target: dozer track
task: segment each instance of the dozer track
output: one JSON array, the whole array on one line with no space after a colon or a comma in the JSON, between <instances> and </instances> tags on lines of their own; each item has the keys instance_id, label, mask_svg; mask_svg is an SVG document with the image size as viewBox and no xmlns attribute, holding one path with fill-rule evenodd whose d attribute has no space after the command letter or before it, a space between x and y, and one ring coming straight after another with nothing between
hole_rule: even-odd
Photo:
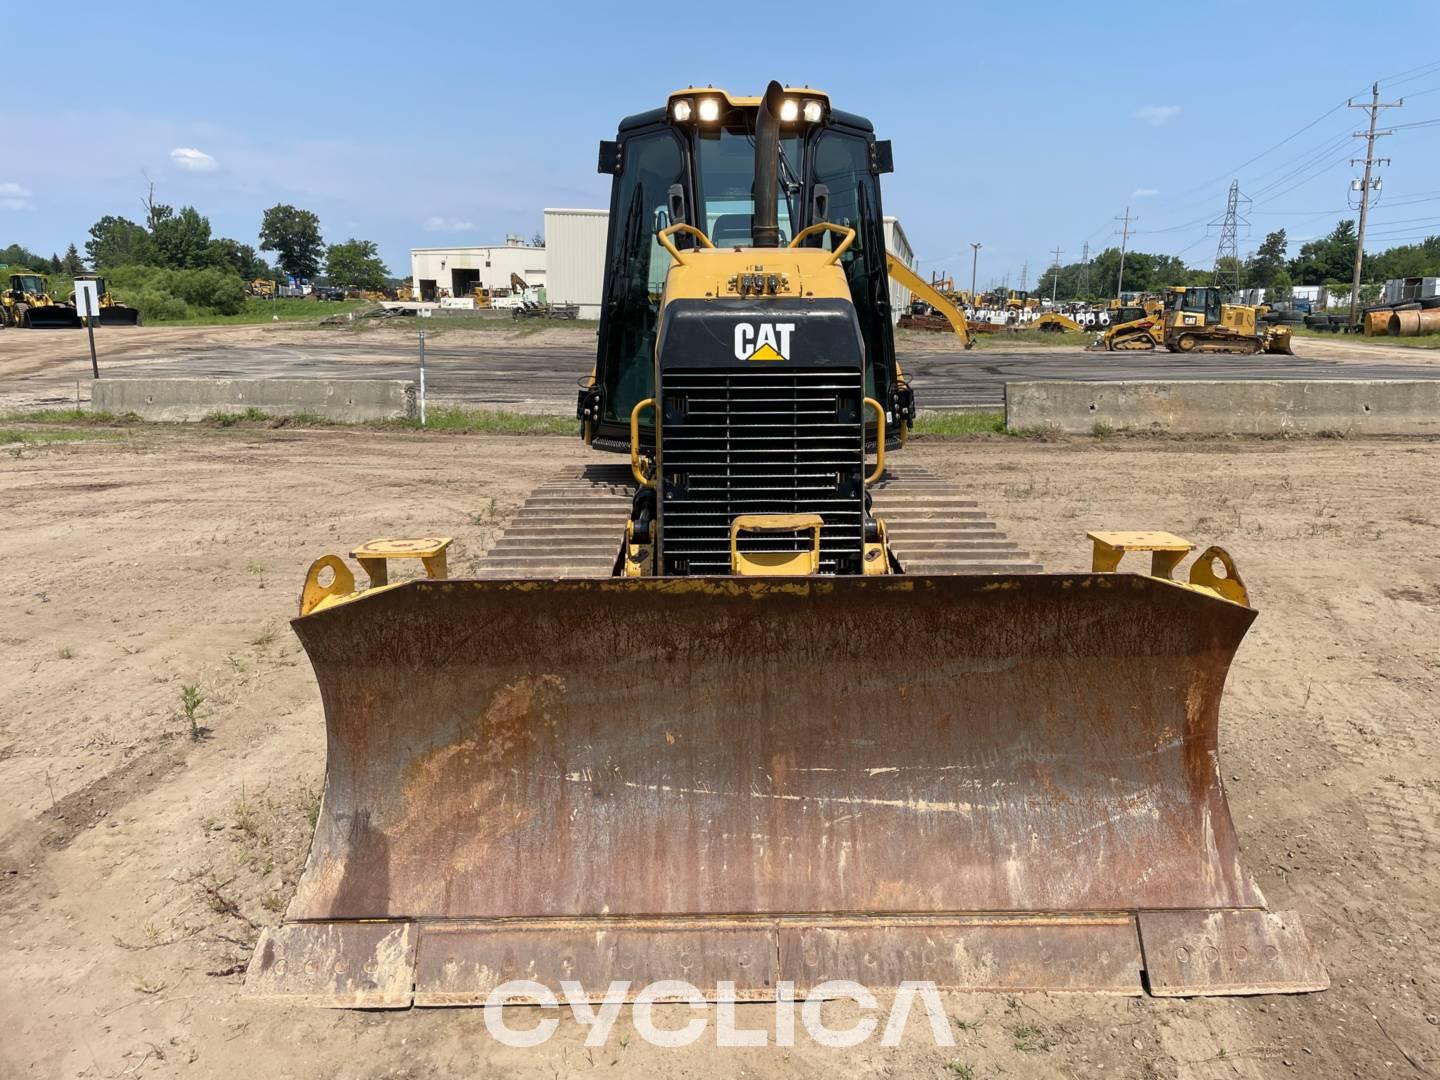
<instances>
[{"instance_id":1,"label":"dozer track","mask_svg":"<svg viewBox=\"0 0 1440 1080\"><path fill-rule=\"evenodd\" d=\"M476 576L484 579L609 577L616 563L635 488L627 465L599 464L561 470L535 489L479 565ZM922 466L891 465L874 489L873 512L885 522L894 552L907 573L934 574L1038 573L1041 568L969 499L955 493L954 486Z\"/></svg>"}]
</instances>

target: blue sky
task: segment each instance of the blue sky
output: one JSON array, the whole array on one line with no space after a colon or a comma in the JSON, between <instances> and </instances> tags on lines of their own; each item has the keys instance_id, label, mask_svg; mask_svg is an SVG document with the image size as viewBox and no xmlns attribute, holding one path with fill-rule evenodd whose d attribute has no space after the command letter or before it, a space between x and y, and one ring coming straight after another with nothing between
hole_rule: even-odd
<instances>
[{"instance_id":1,"label":"blue sky","mask_svg":"<svg viewBox=\"0 0 1440 1080\"><path fill-rule=\"evenodd\" d=\"M1033 4L1010 11L992 5L787 5L783 19L755 5L590 5L412 6L393 4L254 6L139 3L96 16L92 33L76 29L76 12L20 6L7 17L8 130L0 142L0 242L60 251L106 212L138 218L147 173L164 203L197 206L219 234L253 244L263 208L288 201L318 212L327 239L373 238L394 272L406 273L411 246L488 242L541 229L543 206L606 206L609 186L594 170L595 147L623 115L659 105L673 87L709 83L752 94L771 78L824 88L839 107L867 115L895 147L896 172L885 179L885 210L901 218L925 271L944 269L968 284L971 240L982 242L980 282L1040 272L1058 244L1066 262L1113 243L1124 207L1140 218L1132 246L1211 266L1227 186L1236 176L1253 200L1241 253L1281 225L1294 241L1327 232L1345 212L1351 169L1365 115L1342 104L1380 78L1383 100L1408 99L1383 119L1392 125L1440 118L1440 50L1427 4L1385 4L1385 32L1355 4L1264 5L1220 3L1179 7ZM1402 129L1384 140L1384 195L1373 216L1372 249L1440 230L1440 125ZM725 24L718 12L751 13L751 25Z\"/></svg>"}]
</instances>

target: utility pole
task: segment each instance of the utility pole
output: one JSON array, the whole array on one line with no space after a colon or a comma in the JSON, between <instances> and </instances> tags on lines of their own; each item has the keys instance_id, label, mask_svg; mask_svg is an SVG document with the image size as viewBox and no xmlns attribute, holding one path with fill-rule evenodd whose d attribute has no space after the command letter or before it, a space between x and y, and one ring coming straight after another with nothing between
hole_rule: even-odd
<instances>
[{"instance_id":1,"label":"utility pole","mask_svg":"<svg viewBox=\"0 0 1440 1080\"><path fill-rule=\"evenodd\" d=\"M1117 281L1117 301L1123 292L1123 279L1124 265L1130 226L1133 222L1138 221L1138 217L1131 218L1127 205L1123 219L1118 218L1114 220L1123 220L1122 229L1122 241L1119 270Z\"/></svg>"},{"instance_id":2,"label":"utility pole","mask_svg":"<svg viewBox=\"0 0 1440 1080\"><path fill-rule=\"evenodd\" d=\"M971 300L972 305L978 306L978 302L976 298L976 273L978 265L978 252L982 246L979 242L971 242L972 252L972 265Z\"/></svg>"},{"instance_id":3,"label":"utility pole","mask_svg":"<svg viewBox=\"0 0 1440 1080\"><path fill-rule=\"evenodd\" d=\"M1026 290L1026 286L1028 281L1028 258L1023 263L1020 281L1020 287L1019 291L1023 294Z\"/></svg>"},{"instance_id":4,"label":"utility pole","mask_svg":"<svg viewBox=\"0 0 1440 1080\"><path fill-rule=\"evenodd\" d=\"M1238 215L1238 203L1244 198L1240 193L1237 179L1229 187L1226 213L1220 222L1210 224L1219 227L1220 231L1212 280L1215 285L1238 293L1242 285L1242 269L1238 254L1238 229L1240 225L1248 226L1249 222Z\"/></svg>"},{"instance_id":5,"label":"utility pole","mask_svg":"<svg viewBox=\"0 0 1440 1080\"><path fill-rule=\"evenodd\" d=\"M1055 260L1054 265L1054 273L1052 279L1052 306L1055 304L1057 295L1059 272L1060 274L1060 258L1063 252L1058 246L1054 251Z\"/></svg>"},{"instance_id":6,"label":"utility pole","mask_svg":"<svg viewBox=\"0 0 1440 1080\"><path fill-rule=\"evenodd\" d=\"M1392 130L1376 131L1378 114L1384 109L1404 106L1404 98L1394 103L1380 103L1378 81L1372 85L1372 103L1357 105L1351 101L1347 103L1348 107L1365 109L1369 114L1368 132L1357 132L1351 137L1366 138L1366 155L1364 159L1364 176L1360 183L1361 197L1350 301L1350 325L1354 327L1358 314L1358 295L1361 277L1369 199L1373 184L1378 186L1378 179L1372 182L1372 166L1382 163L1387 166L1391 163L1388 158L1376 160L1374 156L1375 139L1392 134ZM1352 167L1361 159L1351 159Z\"/></svg>"},{"instance_id":7,"label":"utility pole","mask_svg":"<svg viewBox=\"0 0 1440 1080\"><path fill-rule=\"evenodd\" d=\"M1082 252L1080 286L1078 293L1079 298L1084 298L1090 296L1090 261L1088 240L1083 244Z\"/></svg>"}]
</instances>

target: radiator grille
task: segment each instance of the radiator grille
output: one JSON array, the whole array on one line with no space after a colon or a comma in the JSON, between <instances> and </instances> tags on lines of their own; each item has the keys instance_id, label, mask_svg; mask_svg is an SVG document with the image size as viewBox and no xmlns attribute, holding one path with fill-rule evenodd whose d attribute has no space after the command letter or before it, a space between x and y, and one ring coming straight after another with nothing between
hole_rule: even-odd
<instances>
[{"instance_id":1,"label":"radiator grille","mask_svg":"<svg viewBox=\"0 0 1440 1080\"><path fill-rule=\"evenodd\" d=\"M823 517L821 573L858 573L863 547L863 375L859 370L705 371L672 369L661 373L661 551L665 575L725 575L730 573L730 524L738 514L818 513ZM796 551L810 546L809 533L742 536L742 551Z\"/></svg>"}]
</instances>

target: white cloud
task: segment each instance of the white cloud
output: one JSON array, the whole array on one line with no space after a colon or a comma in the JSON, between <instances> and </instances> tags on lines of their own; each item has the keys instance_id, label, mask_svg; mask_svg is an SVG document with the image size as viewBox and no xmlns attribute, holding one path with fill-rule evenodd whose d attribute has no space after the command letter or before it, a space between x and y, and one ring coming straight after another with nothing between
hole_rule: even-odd
<instances>
[{"instance_id":1,"label":"white cloud","mask_svg":"<svg viewBox=\"0 0 1440 1080\"><path fill-rule=\"evenodd\" d=\"M1163 125L1174 119L1181 111L1181 107L1177 105L1148 105L1135 110L1134 117L1155 126Z\"/></svg>"},{"instance_id":2,"label":"white cloud","mask_svg":"<svg viewBox=\"0 0 1440 1080\"><path fill-rule=\"evenodd\" d=\"M469 221L456 218L437 216L432 216L425 220L422 227L426 232L465 232L474 230L474 224Z\"/></svg>"},{"instance_id":3,"label":"white cloud","mask_svg":"<svg viewBox=\"0 0 1440 1080\"><path fill-rule=\"evenodd\" d=\"M16 210L33 208L32 198L33 192L17 183L11 182L0 183L0 208Z\"/></svg>"},{"instance_id":4,"label":"white cloud","mask_svg":"<svg viewBox=\"0 0 1440 1080\"><path fill-rule=\"evenodd\" d=\"M170 158L176 166L187 171L204 172L215 171L218 167L218 163L214 157L198 149L189 147L177 147L170 152Z\"/></svg>"},{"instance_id":5,"label":"white cloud","mask_svg":"<svg viewBox=\"0 0 1440 1080\"><path fill-rule=\"evenodd\" d=\"M1159 189L1151 188L1141 187L1134 190L1132 194L1132 198L1139 198L1152 197L1160 194Z\"/></svg>"}]
</instances>

